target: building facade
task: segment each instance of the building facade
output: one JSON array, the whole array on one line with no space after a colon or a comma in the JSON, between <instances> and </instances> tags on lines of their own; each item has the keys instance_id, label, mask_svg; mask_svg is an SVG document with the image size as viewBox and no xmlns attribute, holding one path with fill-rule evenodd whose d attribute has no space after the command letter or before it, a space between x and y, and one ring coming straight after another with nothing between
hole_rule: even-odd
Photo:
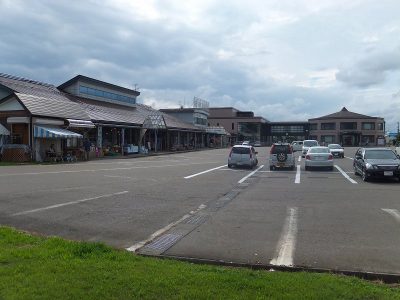
<instances>
[{"instance_id":1,"label":"building facade","mask_svg":"<svg viewBox=\"0 0 400 300\"><path fill-rule=\"evenodd\" d=\"M324 144L335 143L340 144L343 146L354 146L377 145L384 145L385 141L385 122L383 118L364 115L348 111L344 106L341 111L317 118L309 119L309 138L317 140Z\"/></svg>"}]
</instances>

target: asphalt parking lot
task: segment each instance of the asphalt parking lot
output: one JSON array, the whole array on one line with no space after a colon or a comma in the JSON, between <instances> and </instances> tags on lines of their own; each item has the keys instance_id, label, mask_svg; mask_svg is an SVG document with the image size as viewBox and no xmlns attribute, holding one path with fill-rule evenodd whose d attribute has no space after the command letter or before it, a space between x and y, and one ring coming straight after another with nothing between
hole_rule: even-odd
<instances>
[{"instance_id":1,"label":"asphalt parking lot","mask_svg":"<svg viewBox=\"0 0 400 300\"><path fill-rule=\"evenodd\" d=\"M229 149L222 149L131 159L119 159L95 161L75 164L0 167L0 223L43 235L54 235L76 240L101 241L113 246L148 255L159 255L251 264L295 266L341 270L400 274L400 184L396 179L364 182L353 172L352 161L356 148L345 148L345 159L335 159L335 171L304 171L304 159L296 157L297 167L295 171L270 171L268 165L269 147L258 148L259 167L255 169L230 169L226 166Z\"/></svg>"}]
</instances>

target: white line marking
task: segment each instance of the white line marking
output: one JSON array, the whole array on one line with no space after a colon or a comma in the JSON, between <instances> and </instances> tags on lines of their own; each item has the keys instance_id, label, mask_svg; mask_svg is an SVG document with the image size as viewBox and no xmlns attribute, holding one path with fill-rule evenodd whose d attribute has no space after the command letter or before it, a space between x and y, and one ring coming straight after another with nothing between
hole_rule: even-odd
<instances>
[{"instance_id":1,"label":"white line marking","mask_svg":"<svg viewBox=\"0 0 400 300\"><path fill-rule=\"evenodd\" d=\"M288 214L286 218L284 227L276 250L277 256L270 261L270 264L274 265L285 266L293 266L293 258L296 245L297 225L297 207L288 209Z\"/></svg>"},{"instance_id":2,"label":"white line marking","mask_svg":"<svg viewBox=\"0 0 400 300\"><path fill-rule=\"evenodd\" d=\"M339 167L340 166L334 165L337 170L348 180L352 183L355 184L359 184L356 181L349 177L350 176Z\"/></svg>"},{"instance_id":3,"label":"white line marking","mask_svg":"<svg viewBox=\"0 0 400 300\"><path fill-rule=\"evenodd\" d=\"M300 184L300 182L301 168L300 170L301 166L299 165L297 165L297 170L296 174L295 181L296 184Z\"/></svg>"},{"instance_id":4,"label":"white line marking","mask_svg":"<svg viewBox=\"0 0 400 300\"><path fill-rule=\"evenodd\" d=\"M145 169L155 168L172 167L176 167L183 166L185 167L189 165L196 165L213 164L218 162L216 161L208 161L210 162L189 163L175 164L171 164L156 166L146 166L124 167L117 168L103 169L92 169L76 170L54 171L36 172L24 173L4 174L0 174L0 177L21 176L39 175L50 174L72 173L91 172L112 171L124 170ZM73 165L76 166L80 166L78 165Z\"/></svg>"},{"instance_id":5,"label":"white line marking","mask_svg":"<svg viewBox=\"0 0 400 300\"><path fill-rule=\"evenodd\" d=\"M350 157L344 156L346 158L352 160L353 160L355 159Z\"/></svg>"},{"instance_id":6,"label":"white line marking","mask_svg":"<svg viewBox=\"0 0 400 300\"><path fill-rule=\"evenodd\" d=\"M193 178L193 177L207 173L221 168L226 167L226 165L224 165L214 168L198 173L184 177L186 179Z\"/></svg>"},{"instance_id":7,"label":"white line marking","mask_svg":"<svg viewBox=\"0 0 400 300\"><path fill-rule=\"evenodd\" d=\"M191 216L195 214L206 207L206 205L202 204L195 210L190 212L191 213L186 214L181 218L175 222L171 223L150 235L150 237L145 240L142 241L135 244L130 247L126 248L127 251L134 252L151 242L159 236L173 227L182 222Z\"/></svg>"},{"instance_id":8,"label":"white line marking","mask_svg":"<svg viewBox=\"0 0 400 300\"><path fill-rule=\"evenodd\" d=\"M396 219L396 221L400 223L400 214L398 210L394 209L383 209L382 207L382 210L388 213Z\"/></svg>"},{"instance_id":9,"label":"white line marking","mask_svg":"<svg viewBox=\"0 0 400 300\"><path fill-rule=\"evenodd\" d=\"M104 175L104 177L116 178L131 179L133 178L131 177L125 176L111 175Z\"/></svg>"},{"instance_id":10,"label":"white line marking","mask_svg":"<svg viewBox=\"0 0 400 300\"><path fill-rule=\"evenodd\" d=\"M301 162L302 158L300 155L298 158L298 162Z\"/></svg>"},{"instance_id":11,"label":"white line marking","mask_svg":"<svg viewBox=\"0 0 400 300\"><path fill-rule=\"evenodd\" d=\"M262 165L254 171L250 173L238 181L238 183L242 183L247 179L253 175L258 171L264 167L264 165Z\"/></svg>"},{"instance_id":12,"label":"white line marking","mask_svg":"<svg viewBox=\"0 0 400 300\"><path fill-rule=\"evenodd\" d=\"M127 191L121 191L123 192L119 192L111 194L103 195L95 197L83 199L75 201L68 202L50 206L45 207L31 210L21 212L13 214L12 216L15 216L24 215L37 212L51 209L80 203L84 202L98 199L102 198L106 198L110 197L125 194L129 192Z\"/></svg>"}]
</instances>

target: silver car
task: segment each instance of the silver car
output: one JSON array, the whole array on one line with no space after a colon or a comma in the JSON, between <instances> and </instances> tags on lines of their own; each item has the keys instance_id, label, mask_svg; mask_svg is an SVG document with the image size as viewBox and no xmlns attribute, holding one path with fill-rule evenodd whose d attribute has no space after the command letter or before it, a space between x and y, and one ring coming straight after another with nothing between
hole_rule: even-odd
<instances>
[{"instance_id":1,"label":"silver car","mask_svg":"<svg viewBox=\"0 0 400 300\"><path fill-rule=\"evenodd\" d=\"M253 146L247 145L236 145L234 146L233 146L230 152L228 159L228 167L232 169L233 166L238 167L240 166L253 168L258 165L258 161L257 156L258 152L256 152Z\"/></svg>"},{"instance_id":2,"label":"silver car","mask_svg":"<svg viewBox=\"0 0 400 300\"><path fill-rule=\"evenodd\" d=\"M303 143L303 141L293 141L292 144L291 143L294 152L298 151L302 151Z\"/></svg>"},{"instance_id":3,"label":"silver car","mask_svg":"<svg viewBox=\"0 0 400 300\"><path fill-rule=\"evenodd\" d=\"M305 170L309 170L312 168L316 167L323 168L327 168L331 170L333 170L333 156L330 152L330 149L327 147L318 146L314 147L309 148L305 157L306 158L305 163Z\"/></svg>"},{"instance_id":4,"label":"silver car","mask_svg":"<svg viewBox=\"0 0 400 300\"><path fill-rule=\"evenodd\" d=\"M319 146L319 144L317 140L305 140L303 141L302 152L302 157L306 157L304 156L306 155L309 148L312 147Z\"/></svg>"}]
</instances>

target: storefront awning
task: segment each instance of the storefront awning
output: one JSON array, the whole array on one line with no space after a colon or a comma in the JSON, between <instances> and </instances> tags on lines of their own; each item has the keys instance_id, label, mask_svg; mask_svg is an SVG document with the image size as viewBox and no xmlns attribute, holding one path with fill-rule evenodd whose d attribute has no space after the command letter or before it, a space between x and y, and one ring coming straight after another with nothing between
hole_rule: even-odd
<instances>
[{"instance_id":1,"label":"storefront awning","mask_svg":"<svg viewBox=\"0 0 400 300\"><path fill-rule=\"evenodd\" d=\"M34 137L37 138L83 138L83 136L82 135L65 129L52 127L39 126L35 125L34 128Z\"/></svg>"},{"instance_id":2,"label":"storefront awning","mask_svg":"<svg viewBox=\"0 0 400 300\"><path fill-rule=\"evenodd\" d=\"M83 120L71 119L67 119L67 120L69 123L69 127L84 128L95 128L95 126L91 121Z\"/></svg>"},{"instance_id":3,"label":"storefront awning","mask_svg":"<svg viewBox=\"0 0 400 300\"><path fill-rule=\"evenodd\" d=\"M10 135L10 133L8 129L6 128L1 124L0 125L0 135Z\"/></svg>"}]
</instances>

